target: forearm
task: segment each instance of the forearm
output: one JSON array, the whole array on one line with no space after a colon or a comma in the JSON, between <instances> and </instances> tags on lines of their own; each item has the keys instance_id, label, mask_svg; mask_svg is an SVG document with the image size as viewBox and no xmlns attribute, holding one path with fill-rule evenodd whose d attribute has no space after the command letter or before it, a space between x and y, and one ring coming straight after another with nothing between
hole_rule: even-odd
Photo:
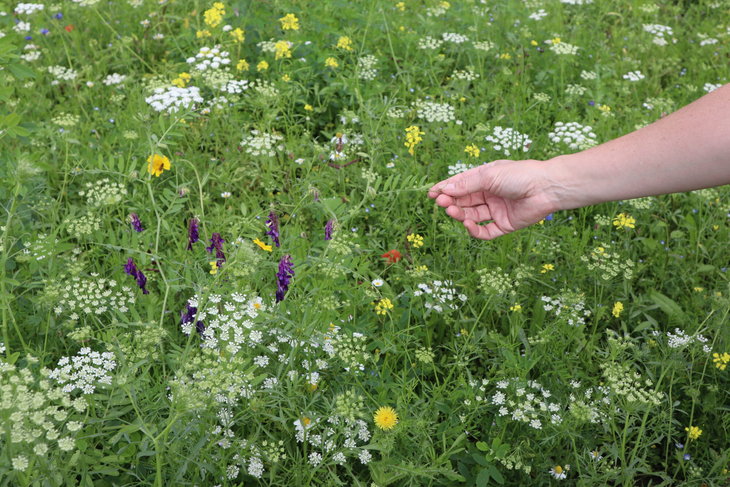
<instances>
[{"instance_id":1,"label":"forearm","mask_svg":"<svg viewBox=\"0 0 730 487\"><path fill-rule=\"evenodd\" d=\"M551 183L557 209L571 209L603 202L698 189L730 183L730 83L722 87L675 112L641 129L596 147L574 154L561 156L546 162L555 176Z\"/></svg>"}]
</instances>

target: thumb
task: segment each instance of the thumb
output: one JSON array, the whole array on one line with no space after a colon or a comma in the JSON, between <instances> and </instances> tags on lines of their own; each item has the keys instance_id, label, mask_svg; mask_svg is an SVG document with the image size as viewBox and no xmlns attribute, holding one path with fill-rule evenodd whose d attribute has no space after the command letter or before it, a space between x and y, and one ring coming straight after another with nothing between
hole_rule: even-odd
<instances>
[{"instance_id":1,"label":"thumb","mask_svg":"<svg viewBox=\"0 0 730 487\"><path fill-rule=\"evenodd\" d=\"M461 197L476 192L486 190L487 172L490 166L482 165L464 172L445 180L434 187L433 190L454 197Z\"/></svg>"}]
</instances>

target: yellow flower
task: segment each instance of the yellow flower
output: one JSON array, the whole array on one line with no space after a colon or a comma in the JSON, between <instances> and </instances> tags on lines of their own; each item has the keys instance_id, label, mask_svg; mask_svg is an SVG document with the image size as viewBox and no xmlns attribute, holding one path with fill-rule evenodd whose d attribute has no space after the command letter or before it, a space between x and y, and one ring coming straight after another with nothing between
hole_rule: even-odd
<instances>
[{"instance_id":1,"label":"yellow flower","mask_svg":"<svg viewBox=\"0 0 730 487\"><path fill-rule=\"evenodd\" d=\"M411 245L414 248L421 248L424 244L424 237L419 234L413 234L413 233L406 236L407 240Z\"/></svg>"},{"instance_id":2,"label":"yellow flower","mask_svg":"<svg viewBox=\"0 0 730 487\"><path fill-rule=\"evenodd\" d=\"M611 107L607 105L601 104L600 103L597 107L601 112L608 113L611 111Z\"/></svg>"},{"instance_id":3,"label":"yellow flower","mask_svg":"<svg viewBox=\"0 0 730 487\"><path fill-rule=\"evenodd\" d=\"M269 67L269 66L268 62L264 61L262 61L257 64L257 71L264 71L268 69Z\"/></svg>"},{"instance_id":4,"label":"yellow flower","mask_svg":"<svg viewBox=\"0 0 730 487\"><path fill-rule=\"evenodd\" d=\"M338 40L336 46L338 48L343 49L347 51L353 51L352 42L351 38L347 36L341 36Z\"/></svg>"},{"instance_id":5,"label":"yellow flower","mask_svg":"<svg viewBox=\"0 0 730 487\"><path fill-rule=\"evenodd\" d=\"M289 74L285 74L281 76L282 81L287 82L291 81L290 75Z\"/></svg>"},{"instance_id":6,"label":"yellow flower","mask_svg":"<svg viewBox=\"0 0 730 487\"><path fill-rule=\"evenodd\" d=\"M186 72L181 72L176 79L172 80L172 84L178 87L183 88L184 88L191 79L191 75L190 74Z\"/></svg>"},{"instance_id":7,"label":"yellow flower","mask_svg":"<svg viewBox=\"0 0 730 487\"><path fill-rule=\"evenodd\" d=\"M239 60L236 66L236 69L239 71L244 71L249 69L249 63L244 59L240 59L242 60Z\"/></svg>"},{"instance_id":8,"label":"yellow flower","mask_svg":"<svg viewBox=\"0 0 730 487\"><path fill-rule=\"evenodd\" d=\"M624 309L624 305L620 302L615 302L613 306L612 313L612 314L615 318L619 318L620 315Z\"/></svg>"},{"instance_id":9,"label":"yellow flower","mask_svg":"<svg viewBox=\"0 0 730 487\"><path fill-rule=\"evenodd\" d=\"M291 44L288 41L282 40L275 43L274 47L275 55L276 60L283 58L291 58L292 54L290 48Z\"/></svg>"},{"instance_id":10,"label":"yellow flower","mask_svg":"<svg viewBox=\"0 0 730 487\"><path fill-rule=\"evenodd\" d=\"M293 14L290 13L279 19L281 23L283 30L299 30L299 19Z\"/></svg>"},{"instance_id":11,"label":"yellow flower","mask_svg":"<svg viewBox=\"0 0 730 487\"><path fill-rule=\"evenodd\" d=\"M159 177L163 172L165 170L169 170L171 167L171 163L169 159L165 156L157 154L153 154L147 158L148 165L147 170L149 174Z\"/></svg>"},{"instance_id":12,"label":"yellow flower","mask_svg":"<svg viewBox=\"0 0 730 487\"><path fill-rule=\"evenodd\" d=\"M503 53L499 55L499 59L508 60L509 60L512 58L511 54L507 53Z\"/></svg>"},{"instance_id":13,"label":"yellow flower","mask_svg":"<svg viewBox=\"0 0 730 487\"><path fill-rule=\"evenodd\" d=\"M204 30L200 30L196 31L196 37L200 39L201 38L206 38L211 36L211 34L209 30L205 29Z\"/></svg>"},{"instance_id":14,"label":"yellow flower","mask_svg":"<svg viewBox=\"0 0 730 487\"><path fill-rule=\"evenodd\" d=\"M204 13L204 20L207 25L214 28L220 24L225 13L225 8L223 4L219 2L216 2L211 9L206 10Z\"/></svg>"},{"instance_id":15,"label":"yellow flower","mask_svg":"<svg viewBox=\"0 0 730 487\"><path fill-rule=\"evenodd\" d=\"M553 264L543 264L542 268L540 271L540 273L546 273L550 271L554 271L555 268Z\"/></svg>"},{"instance_id":16,"label":"yellow flower","mask_svg":"<svg viewBox=\"0 0 730 487\"><path fill-rule=\"evenodd\" d=\"M381 407L375 412L374 416L374 420L375 424L379 429L384 430L391 430L395 427L398 422L398 416L395 410L388 406L384 406L386 407Z\"/></svg>"},{"instance_id":17,"label":"yellow flower","mask_svg":"<svg viewBox=\"0 0 730 487\"><path fill-rule=\"evenodd\" d=\"M405 3L401 1L396 4L395 7L402 12L405 11L406 7Z\"/></svg>"},{"instance_id":18,"label":"yellow flower","mask_svg":"<svg viewBox=\"0 0 730 487\"><path fill-rule=\"evenodd\" d=\"M409 148L408 149L409 154L414 155L414 150L415 146L423 140L421 136L425 134L422 132L418 126L410 126L405 129L406 135L406 141L404 145Z\"/></svg>"},{"instance_id":19,"label":"yellow flower","mask_svg":"<svg viewBox=\"0 0 730 487\"><path fill-rule=\"evenodd\" d=\"M375 310L376 314L381 315L386 315L388 311L394 308L393 304L389 298L383 298L375 304Z\"/></svg>"},{"instance_id":20,"label":"yellow flower","mask_svg":"<svg viewBox=\"0 0 730 487\"><path fill-rule=\"evenodd\" d=\"M509 311L517 312L521 312L522 308L520 304L516 304L508 308L511 310Z\"/></svg>"},{"instance_id":21,"label":"yellow flower","mask_svg":"<svg viewBox=\"0 0 730 487\"><path fill-rule=\"evenodd\" d=\"M218 270L218 266L217 261L213 261L209 262L211 269L209 272L212 276L213 275L217 274Z\"/></svg>"},{"instance_id":22,"label":"yellow flower","mask_svg":"<svg viewBox=\"0 0 730 487\"><path fill-rule=\"evenodd\" d=\"M619 213L613 220L613 225L619 229L627 228L631 228L631 229L635 228L635 224L636 220L632 217L624 213Z\"/></svg>"},{"instance_id":23,"label":"yellow flower","mask_svg":"<svg viewBox=\"0 0 730 487\"><path fill-rule=\"evenodd\" d=\"M272 246L266 244L259 239L257 238L253 240L253 243L263 250L270 252L272 252Z\"/></svg>"},{"instance_id":24,"label":"yellow flower","mask_svg":"<svg viewBox=\"0 0 730 487\"><path fill-rule=\"evenodd\" d=\"M535 40L531 40L530 45L533 46L537 46L538 44L539 43Z\"/></svg>"},{"instance_id":25,"label":"yellow flower","mask_svg":"<svg viewBox=\"0 0 730 487\"><path fill-rule=\"evenodd\" d=\"M561 43L561 39L560 37L556 37L551 40L552 44L556 45Z\"/></svg>"},{"instance_id":26,"label":"yellow flower","mask_svg":"<svg viewBox=\"0 0 730 487\"><path fill-rule=\"evenodd\" d=\"M701 435L702 431L699 427L690 425L690 426L685 428L685 431L688 432L688 436L689 440L694 440L698 439Z\"/></svg>"},{"instance_id":27,"label":"yellow flower","mask_svg":"<svg viewBox=\"0 0 730 487\"><path fill-rule=\"evenodd\" d=\"M479 156L480 154L480 149L474 144L473 144L466 146L466 147L464 151L465 152L470 156L475 158Z\"/></svg>"},{"instance_id":28,"label":"yellow flower","mask_svg":"<svg viewBox=\"0 0 730 487\"><path fill-rule=\"evenodd\" d=\"M333 57L329 57L325 60L325 64L327 67L336 68L340 65L339 64L338 61L334 58Z\"/></svg>"},{"instance_id":29,"label":"yellow flower","mask_svg":"<svg viewBox=\"0 0 730 487\"><path fill-rule=\"evenodd\" d=\"M304 110L307 111L313 111L313 109L312 105L308 104L305 104L304 106Z\"/></svg>"},{"instance_id":30,"label":"yellow flower","mask_svg":"<svg viewBox=\"0 0 730 487\"><path fill-rule=\"evenodd\" d=\"M230 34L233 38L235 42L240 43L244 41L245 39L245 31L240 28L236 28L230 32Z\"/></svg>"},{"instance_id":31,"label":"yellow flower","mask_svg":"<svg viewBox=\"0 0 730 487\"><path fill-rule=\"evenodd\" d=\"M713 362L717 369L724 371L727 367L727 364L730 363L730 354L726 352L722 353L723 354L717 353L713 353Z\"/></svg>"}]
</instances>

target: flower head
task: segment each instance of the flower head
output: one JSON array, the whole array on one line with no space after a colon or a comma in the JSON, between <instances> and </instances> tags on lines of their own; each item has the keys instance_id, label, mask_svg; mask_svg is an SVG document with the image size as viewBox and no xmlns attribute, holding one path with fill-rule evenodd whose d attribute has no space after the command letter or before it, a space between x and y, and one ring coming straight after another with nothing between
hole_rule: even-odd
<instances>
[{"instance_id":1,"label":"flower head","mask_svg":"<svg viewBox=\"0 0 730 487\"><path fill-rule=\"evenodd\" d=\"M290 13L279 19L281 26L283 30L299 30L300 26L299 25L299 19L293 14Z\"/></svg>"},{"instance_id":2,"label":"flower head","mask_svg":"<svg viewBox=\"0 0 730 487\"><path fill-rule=\"evenodd\" d=\"M157 154L153 154L147 158L148 165L147 170L149 174L159 177L162 174L164 170L169 170L171 167L170 159L165 156Z\"/></svg>"},{"instance_id":3,"label":"flower head","mask_svg":"<svg viewBox=\"0 0 730 487\"><path fill-rule=\"evenodd\" d=\"M412 247L417 249L418 248L422 247L424 244L424 237L419 234L414 234L412 233L406 236L407 240L411 245Z\"/></svg>"},{"instance_id":4,"label":"flower head","mask_svg":"<svg viewBox=\"0 0 730 487\"><path fill-rule=\"evenodd\" d=\"M199 222L196 218L191 218L189 222L188 231L188 241L187 250L192 250L192 245L199 240L199 230L198 226Z\"/></svg>"},{"instance_id":5,"label":"flower head","mask_svg":"<svg viewBox=\"0 0 730 487\"><path fill-rule=\"evenodd\" d=\"M716 367L720 370L725 370L729 362L730 364L730 354L726 352L722 353L713 353L713 362Z\"/></svg>"},{"instance_id":6,"label":"flower head","mask_svg":"<svg viewBox=\"0 0 730 487\"><path fill-rule=\"evenodd\" d=\"M131 224L133 229L137 232L142 232L143 228L140 220L138 215L135 213L130 213L129 218L129 220Z\"/></svg>"},{"instance_id":7,"label":"flower head","mask_svg":"<svg viewBox=\"0 0 730 487\"><path fill-rule=\"evenodd\" d=\"M262 241L257 238L253 240L253 243L263 250L268 252L272 252L272 246L266 244Z\"/></svg>"},{"instance_id":8,"label":"flower head","mask_svg":"<svg viewBox=\"0 0 730 487\"><path fill-rule=\"evenodd\" d=\"M213 233L210 240L212 244L208 247L206 247L207 252L210 253L215 249L218 268L222 265L226 260L223 250L222 245L225 241L219 233Z\"/></svg>"},{"instance_id":9,"label":"flower head","mask_svg":"<svg viewBox=\"0 0 730 487\"><path fill-rule=\"evenodd\" d=\"M341 36L338 40L336 46L337 48L342 49L348 51L353 51L352 43L353 45L353 43L350 37L346 36Z\"/></svg>"},{"instance_id":10,"label":"flower head","mask_svg":"<svg viewBox=\"0 0 730 487\"><path fill-rule=\"evenodd\" d=\"M324 240L327 241L332 239L332 235L334 228L334 221L335 220L331 219L327 221L327 222L324 229Z\"/></svg>"},{"instance_id":11,"label":"flower head","mask_svg":"<svg viewBox=\"0 0 730 487\"><path fill-rule=\"evenodd\" d=\"M556 479L561 480L566 479L567 475L566 471L568 470L568 466L566 464L566 468L561 467L563 466L558 465L553 467L550 470L550 474Z\"/></svg>"},{"instance_id":12,"label":"flower head","mask_svg":"<svg viewBox=\"0 0 730 487\"><path fill-rule=\"evenodd\" d=\"M401 253L397 250L393 249L381 255L381 257L386 258L390 264L396 263L402 258Z\"/></svg>"},{"instance_id":13,"label":"flower head","mask_svg":"<svg viewBox=\"0 0 730 487\"><path fill-rule=\"evenodd\" d=\"M479 156L481 151L480 150L478 146L474 144L473 144L466 146L466 147L464 151L465 152L470 156L475 158Z\"/></svg>"},{"instance_id":14,"label":"flower head","mask_svg":"<svg viewBox=\"0 0 730 487\"><path fill-rule=\"evenodd\" d=\"M285 255L280 261L277 275L277 281L276 302L279 302L283 300L288 289L291 279L294 275L293 264L289 255Z\"/></svg>"},{"instance_id":15,"label":"flower head","mask_svg":"<svg viewBox=\"0 0 730 487\"><path fill-rule=\"evenodd\" d=\"M386 315L388 311L394 308L392 301L388 298L383 298L375 303L375 310L376 314L381 315Z\"/></svg>"},{"instance_id":16,"label":"flower head","mask_svg":"<svg viewBox=\"0 0 730 487\"><path fill-rule=\"evenodd\" d=\"M624 309L624 305L620 302L615 302L612 311L612 315L617 318L619 317L621 313Z\"/></svg>"},{"instance_id":17,"label":"flower head","mask_svg":"<svg viewBox=\"0 0 730 487\"><path fill-rule=\"evenodd\" d=\"M143 272L137 268L132 258L128 258L128 260L124 267L125 273L135 278L138 286L143 292L143 294L149 294L149 292L146 288L147 279Z\"/></svg>"},{"instance_id":18,"label":"flower head","mask_svg":"<svg viewBox=\"0 0 730 487\"><path fill-rule=\"evenodd\" d=\"M631 228L631 229L635 228L635 224L636 220L632 217L624 213L619 213L613 220L613 225L618 229Z\"/></svg>"},{"instance_id":19,"label":"flower head","mask_svg":"<svg viewBox=\"0 0 730 487\"><path fill-rule=\"evenodd\" d=\"M278 216L272 211L269 215L266 224L269 230L265 233L271 237L276 247L280 247L279 234L279 225Z\"/></svg>"},{"instance_id":20,"label":"flower head","mask_svg":"<svg viewBox=\"0 0 730 487\"><path fill-rule=\"evenodd\" d=\"M698 439L701 435L703 430L699 428L700 427L690 425L690 426L685 428L685 430L688 434L689 441L690 440L694 440Z\"/></svg>"},{"instance_id":21,"label":"flower head","mask_svg":"<svg viewBox=\"0 0 730 487\"><path fill-rule=\"evenodd\" d=\"M379 408L374 415L374 422L377 427L382 430L391 430L395 427L399 420L398 416L396 412L393 408L388 406L384 406Z\"/></svg>"},{"instance_id":22,"label":"flower head","mask_svg":"<svg viewBox=\"0 0 730 487\"><path fill-rule=\"evenodd\" d=\"M425 133L417 126L410 126L405 129L406 135L406 141L404 144L408 149L409 154L414 155L415 146L423 140L421 136Z\"/></svg>"}]
</instances>

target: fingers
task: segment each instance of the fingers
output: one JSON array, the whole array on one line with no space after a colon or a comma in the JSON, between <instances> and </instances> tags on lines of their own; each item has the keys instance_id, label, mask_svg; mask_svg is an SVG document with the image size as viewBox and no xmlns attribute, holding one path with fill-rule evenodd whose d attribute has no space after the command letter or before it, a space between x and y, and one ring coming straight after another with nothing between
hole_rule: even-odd
<instances>
[{"instance_id":1,"label":"fingers","mask_svg":"<svg viewBox=\"0 0 730 487\"><path fill-rule=\"evenodd\" d=\"M481 222L492 219L491 211L487 205L482 205L475 207L462 207L453 205L455 206L449 206L446 210L447 215L459 221L471 220L477 222Z\"/></svg>"},{"instance_id":2,"label":"fingers","mask_svg":"<svg viewBox=\"0 0 730 487\"><path fill-rule=\"evenodd\" d=\"M454 197L462 197L472 193L485 190L484 179L484 175L489 166L482 165L459 174L445 180L435 185L429 190L428 195L431 198L436 198L442 194Z\"/></svg>"},{"instance_id":3,"label":"fingers","mask_svg":"<svg viewBox=\"0 0 730 487\"><path fill-rule=\"evenodd\" d=\"M483 240L491 240L504 235L509 232L502 229L494 221L483 226L478 225L475 221L467 219L463 223L470 235L475 238Z\"/></svg>"}]
</instances>

